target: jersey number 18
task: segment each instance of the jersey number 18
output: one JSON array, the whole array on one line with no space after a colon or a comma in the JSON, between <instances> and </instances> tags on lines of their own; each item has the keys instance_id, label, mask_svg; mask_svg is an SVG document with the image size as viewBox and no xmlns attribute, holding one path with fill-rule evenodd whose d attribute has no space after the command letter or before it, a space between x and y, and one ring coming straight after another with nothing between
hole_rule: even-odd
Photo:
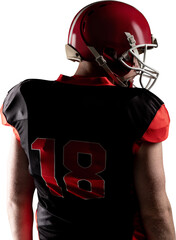
<instances>
[{"instance_id":1,"label":"jersey number 18","mask_svg":"<svg viewBox=\"0 0 176 240\"><path fill-rule=\"evenodd\" d=\"M99 174L103 172L106 167L106 152L104 148L100 144L92 142L85 142L72 140L67 143L63 148L63 165L69 172L63 176L63 180L65 184L67 191L83 199L104 198L105 194L105 182L103 178ZM39 150L40 155L41 171L41 175L52 194L60 197L64 197L62 189L57 182L57 178L55 168L55 161L58 161L55 157L55 139L49 139L37 138L32 144L32 150ZM86 165L80 163L79 157L82 153L82 155L86 154L90 159L90 164ZM83 182L87 182L91 188L88 190L81 187L81 186Z\"/></svg>"}]
</instances>

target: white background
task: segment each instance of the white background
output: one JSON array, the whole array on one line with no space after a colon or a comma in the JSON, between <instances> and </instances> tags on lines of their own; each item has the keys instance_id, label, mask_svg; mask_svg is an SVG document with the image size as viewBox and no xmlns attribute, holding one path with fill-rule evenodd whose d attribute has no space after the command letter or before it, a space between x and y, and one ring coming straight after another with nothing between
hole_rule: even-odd
<instances>
[{"instance_id":1,"label":"white background","mask_svg":"<svg viewBox=\"0 0 176 240\"><path fill-rule=\"evenodd\" d=\"M65 54L65 45L70 24L75 14L84 6L92 2L89 0L66 0L62 1L56 0L0 0L0 105L2 105L3 100L8 90L13 86L23 80L29 78L40 78L54 80L61 74L72 75L76 69L78 63L73 63L67 60ZM164 101L170 114L171 121L169 138L164 143L164 163L167 182L167 191L173 210L174 220L176 223L176 191L175 187L176 179L176 158L175 154L176 134L176 111L175 107L176 97L175 89L176 89L175 65L176 48L175 50L176 37L175 24L176 20L175 9L175 0L160 1L146 0L148 1L134 0L128 0L124 1L134 6L144 14L150 24L152 32L158 40L159 48L152 51L152 57L150 57L149 65L159 70L160 75L158 80L152 91ZM11 132L11 128L0 126L0 161L1 165L0 172L0 186L1 190L0 197L0 221L1 235L5 239L11 239L6 212L6 165L9 148L9 136ZM34 239L37 239L36 229L34 231Z\"/></svg>"}]
</instances>

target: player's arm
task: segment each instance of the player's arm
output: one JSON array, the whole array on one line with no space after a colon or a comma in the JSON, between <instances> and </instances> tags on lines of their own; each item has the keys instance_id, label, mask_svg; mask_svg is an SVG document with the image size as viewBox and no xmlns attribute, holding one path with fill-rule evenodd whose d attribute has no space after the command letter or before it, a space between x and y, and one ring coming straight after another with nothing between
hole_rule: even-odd
<instances>
[{"instance_id":1,"label":"player's arm","mask_svg":"<svg viewBox=\"0 0 176 240\"><path fill-rule=\"evenodd\" d=\"M12 140L11 152L8 163L7 186L7 209L13 240L32 240L33 216L32 204L34 189L35 189L33 180L28 171L28 161L26 155L23 150L21 146L19 141L13 135Z\"/></svg>"},{"instance_id":2,"label":"player's arm","mask_svg":"<svg viewBox=\"0 0 176 240\"><path fill-rule=\"evenodd\" d=\"M163 166L162 147L162 143L149 143L145 142L147 143L143 143L136 155L134 163L134 168L135 186L140 206L141 214L144 226L148 239L153 240L176 240L171 208L166 192L165 187L165 176Z\"/></svg>"}]
</instances>

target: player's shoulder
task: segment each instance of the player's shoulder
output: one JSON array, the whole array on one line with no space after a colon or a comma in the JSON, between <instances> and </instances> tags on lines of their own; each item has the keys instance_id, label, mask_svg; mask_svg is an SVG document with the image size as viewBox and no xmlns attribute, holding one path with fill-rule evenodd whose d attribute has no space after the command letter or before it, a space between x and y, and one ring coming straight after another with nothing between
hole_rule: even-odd
<instances>
[{"instance_id":1,"label":"player's shoulder","mask_svg":"<svg viewBox=\"0 0 176 240\"><path fill-rule=\"evenodd\" d=\"M56 81L51 80L35 79L27 79L22 81L13 87L8 93L6 98L12 98L16 97L18 98L20 97L26 99L24 100L29 99L42 96L43 94L44 96L49 93L51 88L52 88L53 84Z\"/></svg>"},{"instance_id":2,"label":"player's shoulder","mask_svg":"<svg viewBox=\"0 0 176 240\"><path fill-rule=\"evenodd\" d=\"M3 105L3 113L6 117L9 116L9 118L18 119L26 118L27 111L26 102L26 98L31 98L41 91L41 90L46 89L49 84L51 81L44 80L38 79L27 79L25 80L20 82L10 89L7 94L4 100ZM15 114L15 118L14 116Z\"/></svg>"},{"instance_id":3,"label":"player's shoulder","mask_svg":"<svg viewBox=\"0 0 176 240\"><path fill-rule=\"evenodd\" d=\"M142 136L145 136L145 140L147 141L151 141L156 142L160 140L162 141L167 138L168 134L168 129L170 120L169 119L169 115L164 103L158 96L148 90L138 88L129 90L131 97L128 102L128 115L135 130L135 132L139 133L139 134L136 139L141 139Z\"/></svg>"},{"instance_id":4,"label":"player's shoulder","mask_svg":"<svg viewBox=\"0 0 176 240\"><path fill-rule=\"evenodd\" d=\"M144 89L137 88L135 89L131 89L132 95L128 102L128 113L129 115L134 121L137 125L138 126L142 126L142 128L147 129L150 124L160 109L164 106L164 102L157 96L153 93L148 90Z\"/></svg>"},{"instance_id":5,"label":"player's shoulder","mask_svg":"<svg viewBox=\"0 0 176 240\"><path fill-rule=\"evenodd\" d=\"M163 104L164 103L162 99L161 98L150 91L146 89L142 89L142 93L143 91L142 95L144 98L145 100L145 98L150 100L151 98L151 101L158 102L156 103Z\"/></svg>"},{"instance_id":6,"label":"player's shoulder","mask_svg":"<svg viewBox=\"0 0 176 240\"><path fill-rule=\"evenodd\" d=\"M45 87L47 84L47 86L51 84L52 81L48 80L38 79L26 79L22 81L15 85L9 90L7 95L13 95L17 93L17 92L21 92L21 90L28 88L29 91L31 87L33 90L40 87Z\"/></svg>"},{"instance_id":7,"label":"player's shoulder","mask_svg":"<svg viewBox=\"0 0 176 240\"><path fill-rule=\"evenodd\" d=\"M23 81L18 84L21 90L23 91L24 89L28 89L29 92L31 88L33 90L35 91L35 89L39 89L41 90L46 88L53 84L54 81L50 80L38 79L27 79Z\"/></svg>"},{"instance_id":8,"label":"player's shoulder","mask_svg":"<svg viewBox=\"0 0 176 240\"><path fill-rule=\"evenodd\" d=\"M136 88L137 89L132 89L133 93L133 97L131 99L130 103L136 107L140 107L145 109L148 108L152 110L157 110L164 104L163 100L156 95L150 91L146 89Z\"/></svg>"}]
</instances>

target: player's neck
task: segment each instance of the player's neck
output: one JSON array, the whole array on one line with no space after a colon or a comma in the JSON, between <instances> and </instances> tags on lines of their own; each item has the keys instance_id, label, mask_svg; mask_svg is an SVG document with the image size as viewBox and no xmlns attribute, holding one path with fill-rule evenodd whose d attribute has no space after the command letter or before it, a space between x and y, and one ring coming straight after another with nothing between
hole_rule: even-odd
<instances>
[{"instance_id":1,"label":"player's neck","mask_svg":"<svg viewBox=\"0 0 176 240\"><path fill-rule=\"evenodd\" d=\"M75 75L86 77L106 77L106 74L104 70L100 67L99 67L97 63L85 61L84 61L80 62L80 63L76 72Z\"/></svg>"}]
</instances>

